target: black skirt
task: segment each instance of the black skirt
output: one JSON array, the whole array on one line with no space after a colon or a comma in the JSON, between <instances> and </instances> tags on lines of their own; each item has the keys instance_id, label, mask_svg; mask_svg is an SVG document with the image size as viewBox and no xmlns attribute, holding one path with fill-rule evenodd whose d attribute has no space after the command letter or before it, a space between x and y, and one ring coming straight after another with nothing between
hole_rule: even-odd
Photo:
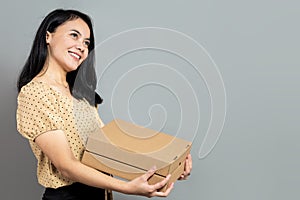
<instances>
[{"instance_id":1,"label":"black skirt","mask_svg":"<svg viewBox=\"0 0 300 200\"><path fill-rule=\"evenodd\" d=\"M61 187L56 189L50 188L46 188L42 198L42 200L105 200L105 190L100 188L97 188L89 186L79 183L73 183L72 185L66 186Z\"/></svg>"}]
</instances>

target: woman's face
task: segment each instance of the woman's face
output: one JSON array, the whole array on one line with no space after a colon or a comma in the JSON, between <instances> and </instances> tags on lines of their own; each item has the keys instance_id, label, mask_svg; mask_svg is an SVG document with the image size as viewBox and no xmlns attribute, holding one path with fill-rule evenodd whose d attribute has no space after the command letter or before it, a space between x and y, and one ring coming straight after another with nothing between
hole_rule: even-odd
<instances>
[{"instance_id":1,"label":"woman's face","mask_svg":"<svg viewBox=\"0 0 300 200\"><path fill-rule=\"evenodd\" d=\"M65 23L57 27L54 33L47 32L46 40L48 47L48 57L47 57L49 65L54 65L63 69L64 71L69 72L77 69L80 64L87 58L88 52L88 48L90 41L90 30L88 26L82 19L79 18L74 20L65 22Z\"/></svg>"}]
</instances>

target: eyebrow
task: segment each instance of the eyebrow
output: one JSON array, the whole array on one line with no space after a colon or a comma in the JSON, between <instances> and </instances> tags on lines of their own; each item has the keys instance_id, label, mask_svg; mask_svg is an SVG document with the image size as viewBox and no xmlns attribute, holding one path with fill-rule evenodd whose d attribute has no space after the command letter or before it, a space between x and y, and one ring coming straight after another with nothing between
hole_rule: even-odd
<instances>
[{"instance_id":1,"label":"eyebrow","mask_svg":"<svg viewBox=\"0 0 300 200\"><path fill-rule=\"evenodd\" d=\"M81 36L83 35L77 30L75 29L70 30L73 31L77 33ZM90 38L85 38L85 39L90 41Z\"/></svg>"}]
</instances>

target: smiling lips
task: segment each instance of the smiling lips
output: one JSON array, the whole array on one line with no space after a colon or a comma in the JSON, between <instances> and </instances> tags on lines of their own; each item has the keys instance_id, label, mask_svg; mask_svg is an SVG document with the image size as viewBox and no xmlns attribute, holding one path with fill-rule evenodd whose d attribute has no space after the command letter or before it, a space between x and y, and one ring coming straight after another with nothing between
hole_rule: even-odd
<instances>
[{"instance_id":1,"label":"smiling lips","mask_svg":"<svg viewBox=\"0 0 300 200\"><path fill-rule=\"evenodd\" d=\"M80 60L81 58L82 57L78 54L74 52L70 51L67 52L71 55L71 56L77 60Z\"/></svg>"}]
</instances>

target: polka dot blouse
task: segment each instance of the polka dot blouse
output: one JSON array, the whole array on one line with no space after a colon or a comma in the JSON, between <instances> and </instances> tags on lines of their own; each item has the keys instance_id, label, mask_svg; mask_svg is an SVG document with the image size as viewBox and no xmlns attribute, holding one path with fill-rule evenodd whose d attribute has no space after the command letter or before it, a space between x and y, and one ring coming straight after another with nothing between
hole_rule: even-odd
<instances>
[{"instance_id":1,"label":"polka dot blouse","mask_svg":"<svg viewBox=\"0 0 300 200\"><path fill-rule=\"evenodd\" d=\"M70 98L57 91L45 83L35 81L31 81L27 85L23 86L18 96L17 121L17 128L21 135L28 139L33 152L38 162L37 167L37 175L39 183L45 187L56 188L72 184L72 181L62 176L49 159L39 148L34 141L39 135L52 130L62 130L65 134L71 149L76 159L81 160L88 135L103 126L103 125L98 115L97 109L89 104L86 100L78 100Z\"/></svg>"}]
</instances>

